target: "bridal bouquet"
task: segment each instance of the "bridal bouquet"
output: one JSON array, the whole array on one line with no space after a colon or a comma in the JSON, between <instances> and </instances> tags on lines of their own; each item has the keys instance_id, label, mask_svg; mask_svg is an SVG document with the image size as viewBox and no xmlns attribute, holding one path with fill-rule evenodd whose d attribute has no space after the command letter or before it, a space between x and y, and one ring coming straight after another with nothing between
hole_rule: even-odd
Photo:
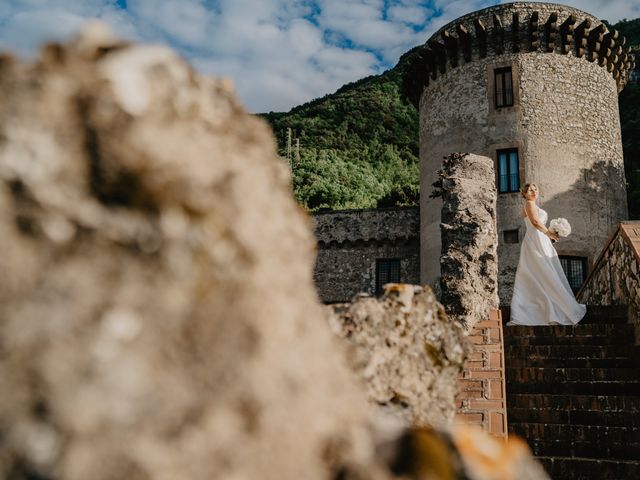
<instances>
[{"instance_id":1,"label":"bridal bouquet","mask_svg":"<svg viewBox=\"0 0 640 480\"><path fill-rule=\"evenodd\" d=\"M564 218L558 218L551 220L548 229L555 233L560 237L567 237L571 232L571 227L568 221Z\"/></svg>"}]
</instances>

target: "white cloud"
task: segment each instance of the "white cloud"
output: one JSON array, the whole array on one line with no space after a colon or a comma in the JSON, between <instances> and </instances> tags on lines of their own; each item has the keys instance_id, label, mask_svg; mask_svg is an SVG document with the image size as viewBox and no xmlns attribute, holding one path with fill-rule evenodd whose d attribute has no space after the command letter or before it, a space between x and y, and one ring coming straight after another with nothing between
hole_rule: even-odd
<instances>
[{"instance_id":1,"label":"white cloud","mask_svg":"<svg viewBox=\"0 0 640 480\"><path fill-rule=\"evenodd\" d=\"M158 30L168 37L180 44L189 45L203 45L207 40L207 29L214 22L215 14L212 10L205 8L201 0L128 0L127 5L128 11L146 28L153 28Z\"/></svg>"},{"instance_id":2,"label":"white cloud","mask_svg":"<svg viewBox=\"0 0 640 480\"><path fill-rule=\"evenodd\" d=\"M580 9L593 15L601 19L604 19L612 23L615 23L625 18L630 20L640 17L640 2L636 0L563 0L562 3Z\"/></svg>"},{"instance_id":3,"label":"white cloud","mask_svg":"<svg viewBox=\"0 0 640 480\"><path fill-rule=\"evenodd\" d=\"M433 10L417 5L412 5L412 6L400 4L389 7L387 15L390 21L406 23L412 25L421 25L425 23L428 17L433 14Z\"/></svg>"},{"instance_id":4,"label":"white cloud","mask_svg":"<svg viewBox=\"0 0 640 480\"><path fill-rule=\"evenodd\" d=\"M115 31L126 38L146 42L170 43L200 71L231 77L234 81L240 96L251 111L283 110L333 91L344 84L392 67L402 53L423 42L440 27L460 16L499 2L499 0L127 0L127 9L123 11L115 0L0 0L0 48L13 50L23 55L33 55L43 41L51 39L63 40L74 34L85 19L98 18L110 24ZM640 17L640 2L633 0L563 0L563 2L614 22L620 19Z\"/></svg>"}]
</instances>

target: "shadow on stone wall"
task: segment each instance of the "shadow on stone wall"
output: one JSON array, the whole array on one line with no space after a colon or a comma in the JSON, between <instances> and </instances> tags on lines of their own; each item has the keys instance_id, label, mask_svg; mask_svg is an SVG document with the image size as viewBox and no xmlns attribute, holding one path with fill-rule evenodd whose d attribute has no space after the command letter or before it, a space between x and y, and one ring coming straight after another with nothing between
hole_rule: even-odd
<instances>
[{"instance_id":1,"label":"shadow on stone wall","mask_svg":"<svg viewBox=\"0 0 640 480\"><path fill-rule=\"evenodd\" d=\"M593 261L604 246L605 242L621 220L625 220L627 215L626 192L624 182L624 171L621 167L606 161L598 161L590 168L584 168L580 169L579 179L570 186L567 191L544 200L544 208L549 214L549 219L560 217L566 218L572 226L581 225L579 229L574 228L572 234L567 240L560 240L555 247L562 252L563 248L572 249L570 241L572 236L578 236L577 240L582 245L588 245L588 253ZM539 186L544 195L544 184Z\"/></svg>"}]
</instances>

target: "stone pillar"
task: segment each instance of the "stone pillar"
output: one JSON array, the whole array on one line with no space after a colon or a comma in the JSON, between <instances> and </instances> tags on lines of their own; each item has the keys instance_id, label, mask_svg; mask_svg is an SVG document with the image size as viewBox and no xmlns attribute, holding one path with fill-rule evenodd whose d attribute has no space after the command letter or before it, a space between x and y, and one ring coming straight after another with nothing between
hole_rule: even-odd
<instances>
[{"instance_id":1,"label":"stone pillar","mask_svg":"<svg viewBox=\"0 0 640 480\"><path fill-rule=\"evenodd\" d=\"M478 322L488 318L489 311L498 307L497 280L498 275L496 217L496 193L493 162L490 158L471 154L453 153L445 158L433 195L442 197L441 228L442 248L440 262L441 276L440 280L441 300L451 317L470 329Z\"/></svg>"},{"instance_id":2,"label":"stone pillar","mask_svg":"<svg viewBox=\"0 0 640 480\"><path fill-rule=\"evenodd\" d=\"M466 327L472 347L472 353L460 377L460 389L456 404L457 410L456 423L478 425L493 436L507 438L507 426L504 365L504 344L497 288L498 280L496 215L496 193L493 162L490 158L465 153L453 153L445 158L436 183L434 195L442 197L441 228L442 253L440 259L441 276L440 280L441 300L451 317Z\"/></svg>"}]
</instances>

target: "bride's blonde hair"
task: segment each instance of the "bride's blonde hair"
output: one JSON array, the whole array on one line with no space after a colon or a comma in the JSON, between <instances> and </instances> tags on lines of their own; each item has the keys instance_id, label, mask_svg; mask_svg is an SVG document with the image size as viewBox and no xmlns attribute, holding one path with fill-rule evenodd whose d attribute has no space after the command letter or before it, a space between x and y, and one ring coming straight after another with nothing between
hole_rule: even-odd
<instances>
[{"instance_id":1,"label":"bride's blonde hair","mask_svg":"<svg viewBox=\"0 0 640 480\"><path fill-rule=\"evenodd\" d=\"M530 186L532 186L536 187L536 189L538 188L536 184L534 183L525 183L520 190L521 194L523 198L526 198L526 193L528 190Z\"/></svg>"}]
</instances>

